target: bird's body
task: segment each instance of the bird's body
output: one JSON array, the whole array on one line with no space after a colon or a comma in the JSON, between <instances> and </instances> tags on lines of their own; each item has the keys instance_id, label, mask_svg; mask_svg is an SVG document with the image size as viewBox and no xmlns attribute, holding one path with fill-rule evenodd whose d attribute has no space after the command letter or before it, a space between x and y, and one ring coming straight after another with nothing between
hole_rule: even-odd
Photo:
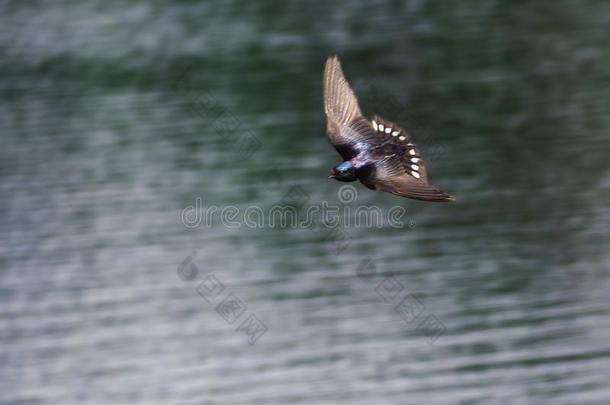
<instances>
[{"instance_id":1,"label":"bird's body","mask_svg":"<svg viewBox=\"0 0 610 405\"><path fill-rule=\"evenodd\" d=\"M324 100L327 123L326 132L331 142L342 157L344 161L333 168L329 177L341 181L352 181L359 180L370 189L387 192L404 197L428 201L455 201L452 196L439 190L428 182L427 173L419 150L411 141L410 135L398 126L376 115L370 121L362 116L355 96L344 76L337 57L329 57L326 63L324 74Z\"/></svg>"}]
</instances>

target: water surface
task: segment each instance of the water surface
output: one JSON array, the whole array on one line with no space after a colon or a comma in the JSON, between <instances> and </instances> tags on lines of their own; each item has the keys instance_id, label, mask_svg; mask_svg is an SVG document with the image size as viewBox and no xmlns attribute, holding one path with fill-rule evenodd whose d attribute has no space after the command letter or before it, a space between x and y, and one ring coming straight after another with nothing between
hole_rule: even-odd
<instances>
[{"instance_id":1,"label":"water surface","mask_svg":"<svg viewBox=\"0 0 610 405\"><path fill-rule=\"evenodd\" d=\"M609 114L609 5L601 1L520 2L472 1L453 4L420 1L332 2L129 2L65 1L53 4L9 0L0 6L0 340L0 403L284 404L289 403L606 404L610 398L609 232L610 228ZM247 227L183 226L181 212L201 198L203 206L269 207L288 202L304 209L322 201L338 205L341 184L325 178L338 156L325 140L321 92L321 69L328 54L339 54L364 112L380 114L408 128L423 151L432 181L459 198L456 204L426 204L371 192L357 183L354 206L405 207L404 228L342 226L340 234L317 228ZM219 300L232 293L247 307L239 319L229 325L195 289L211 273L226 287ZM253 346L239 326L252 313L269 329ZM190 255L198 271L194 280L182 280L176 270ZM415 319L401 317L394 308L405 296L413 297Z\"/></svg>"}]
</instances>

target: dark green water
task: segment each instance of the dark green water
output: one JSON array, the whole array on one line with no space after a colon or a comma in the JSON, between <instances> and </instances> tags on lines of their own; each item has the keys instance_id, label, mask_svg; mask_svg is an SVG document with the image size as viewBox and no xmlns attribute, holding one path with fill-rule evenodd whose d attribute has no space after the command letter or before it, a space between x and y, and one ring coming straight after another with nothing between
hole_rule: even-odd
<instances>
[{"instance_id":1,"label":"dark green water","mask_svg":"<svg viewBox=\"0 0 610 405\"><path fill-rule=\"evenodd\" d=\"M420 404L609 404L610 348L610 164L610 4L603 1L473 1L223 2L61 1L53 5L37 1L4 1L0 10L0 403L13 404L171 404ZM427 204L372 192L356 183L357 197L349 206L374 205L386 212L396 205L406 209L403 228L342 226L338 229L224 226L216 219L211 226L186 227L180 214L200 198L204 207L268 208L287 202L304 209L323 201L343 207L337 194L343 184L325 178L339 157L325 139L320 78L325 57L337 53L367 115L376 112L409 128L425 156L430 176L439 187L457 196L457 204ZM242 301L243 315L229 324L214 307L231 292ZM267 327L253 346L241 325L252 313ZM212 304L202 298L196 287L205 279L226 287ZM197 273L183 281L177 271L181 262ZM410 312L399 314L394 308L406 296Z\"/></svg>"}]
</instances>

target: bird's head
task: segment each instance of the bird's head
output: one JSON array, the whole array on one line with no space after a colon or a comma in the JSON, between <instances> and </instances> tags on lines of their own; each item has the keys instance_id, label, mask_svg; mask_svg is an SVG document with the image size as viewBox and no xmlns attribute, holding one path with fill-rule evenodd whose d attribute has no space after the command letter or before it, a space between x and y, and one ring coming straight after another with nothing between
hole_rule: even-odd
<instances>
[{"instance_id":1,"label":"bird's head","mask_svg":"<svg viewBox=\"0 0 610 405\"><path fill-rule=\"evenodd\" d=\"M340 181L346 181L344 182L354 181L357 179L354 166L349 162L343 162L332 168L328 178L333 178Z\"/></svg>"}]
</instances>

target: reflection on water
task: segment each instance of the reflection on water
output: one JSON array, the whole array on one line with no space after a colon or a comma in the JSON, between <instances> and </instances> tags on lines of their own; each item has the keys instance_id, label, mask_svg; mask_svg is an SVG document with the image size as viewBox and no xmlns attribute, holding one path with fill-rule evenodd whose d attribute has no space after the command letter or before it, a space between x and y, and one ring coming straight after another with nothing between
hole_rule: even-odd
<instances>
[{"instance_id":1,"label":"reflection on water","mask_svg":"<svg viewBox=\"0 0 610 405\"><path fill-rule=\"evenodd\" d=\"M318 3L228 2L134 3L68 1L53 5L12 1L0 6L0 120L2 140L0 151L0 348L0 402L5 403L362 403L607 403L610 347L608 252L610 184L608 165L609 52L607 23L610 8L605 2L519 4L476 1L461 5L418 1ZM205 206L268 207L288 201L302 209L323 201L339 205L340 183L325 180L338 156L325 139L321 99L321 72L324 58L338 53L367 114L376 112L409 127L423 150L434 183L458 197L458 204L438 205L398 199L359 187L354 205L404 206L407 227L346 227L333 231L321 228L184 227L179 215L200 197ZM211 304L200 284L212 275L225 287L217 298L236 297L237 318ZM268 329L252 346L240 326L253 313ZM190 255L196 270L185 278L178 267Z\"/></svg>"}]
</instances>

